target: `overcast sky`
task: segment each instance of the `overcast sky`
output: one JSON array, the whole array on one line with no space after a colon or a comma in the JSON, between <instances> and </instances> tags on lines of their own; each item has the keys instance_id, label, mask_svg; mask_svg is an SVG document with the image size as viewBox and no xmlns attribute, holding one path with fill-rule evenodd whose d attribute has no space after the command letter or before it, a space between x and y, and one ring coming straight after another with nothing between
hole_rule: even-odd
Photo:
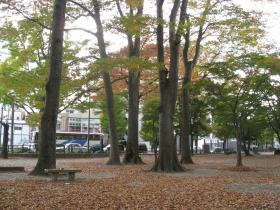
<instances>
[{"instance_id":1,"label":"overcast sky","mask_svg":"<svg viewBox=\"0 0 280 210\"><path fill-rule=\"evenodd\" d=\"M263 12L264 16L263 17L263 23L265 24L266 28L267 35L266 39L270 42L280 50L280 0L235 0L233 1L241 5L244 9L249 10L254 10L259 12ZM105 40L111 44L108 51L113 51L120 48L121 45L126 47L126 40L124 36L122 40L119 34L113 34L109 33L111 34L106 34ZM82 33L78 31L72 31L71 36L75 41L79 41L83 38L89 37L88 34ZM83 26L87 28L89 27L93 29L95 25L92 21L81 20L79 23L75 24L75 27ZM152 14L155 9L154 5L149 3L149 6L146 6L146 10L151 10ZM104 18L109 17L111 18L113 14L106 14ZM149 1L155 1L151 0Z\"/></svg>"},{"instance_id":2,"label":"overcast sky","mask_svg":"<svg viewBox=\"0 0 280 210\"><path fill-rule=\"evenodd\" d=\"M275 44L280 51L280 0L255 0L257 1L249 0L235 0L246 9L250 10L252 9L263 12L264 14L263 20L266 26L267 36L267 38Z\"/></svg>"},{"instance_id":3,"label":"overcast sky","mask_svg":"<svg viewBox=\"0 0 280 210\"><path fill-rule=\"evenodd\" d=\"M266 26L267 35L266 39L269 41L280 50L280 0L233 0L246 9L250 10L254 9L254 10L263 12L264 14L263 21ZM112 51L117 48L119 49L120 45L126 46L126 39L121 39L119 35L115 34L110 34L108 37L108 34L105 38L110 44L114 44L109 48L109 51ZM71 39L75 41L80 41L87 38L91 38L96 39L94 37L90 37L89 35L82 32L76 31L72 31L70 35ZM82 20L74 26L78 27L84 27L88 29L89 27L93 29L95 25L93 21ZM7 50L2 49L0 42L0 61L7 56ZM113 15L107 15L111 17Z\"/></svg>"}]
</instances>

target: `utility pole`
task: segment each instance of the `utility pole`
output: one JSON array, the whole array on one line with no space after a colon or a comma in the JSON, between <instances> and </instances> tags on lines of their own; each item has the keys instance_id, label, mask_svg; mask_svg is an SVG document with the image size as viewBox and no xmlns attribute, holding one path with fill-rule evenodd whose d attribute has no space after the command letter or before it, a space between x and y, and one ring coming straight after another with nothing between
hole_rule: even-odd
<instances>
[{"instance_id":1,"label":"utility pole","mask_svg":"<svg viewBox=\"0 0 280 210\"><path fill-rule=\"evenodd\" d=\"M12 109L11 120L11 150L13 153L14 139L14 111L15 107L13 103L12 105Z\"/></svg>"}]
</instances>

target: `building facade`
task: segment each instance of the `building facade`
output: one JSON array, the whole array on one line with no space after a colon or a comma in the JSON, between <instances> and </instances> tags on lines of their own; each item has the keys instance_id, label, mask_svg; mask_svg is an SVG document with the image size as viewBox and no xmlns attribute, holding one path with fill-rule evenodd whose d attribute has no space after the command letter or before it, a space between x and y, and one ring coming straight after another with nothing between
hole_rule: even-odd
<instances>
[{"instance_id":1,"label":"building facade","mask_svg":"<svg viewBox=\"0 0 280 210\"><path fill-rule=\"evenodd\" d=\"M82 113L72 109L70 110L66 110L66 112L59 114L57 122L57 129L58 131L79 132L88 132L88 124L89 126L89 132L92 133L97 132L101 132L100 120L99 118L93 110L90 111L90 115L89 116L89 112ZM90 122L89 120L90 117Z\"/></svg>"}]
</instances>

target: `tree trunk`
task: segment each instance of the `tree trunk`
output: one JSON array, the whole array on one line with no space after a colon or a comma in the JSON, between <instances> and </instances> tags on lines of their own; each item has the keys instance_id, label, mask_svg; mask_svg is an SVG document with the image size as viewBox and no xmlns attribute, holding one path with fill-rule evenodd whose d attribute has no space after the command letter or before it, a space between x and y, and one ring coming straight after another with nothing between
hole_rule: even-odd
<instances>
[{"instance_id":1,"label":"tree trunk","mask_svg":"<svg viewBox=\"0 0 280 210\"><path fill-rule=\"evenodd\" d=\"M190 101L190 94L189 87L186 86L190 83L192 71L192 64L193 63L189 62L185 65L185 74L182 86L182 91L183 93L181 109L182 125L181 129L182 135L182 140L181 163L186 164L191 164L193 163L191 155L190 145L191 125Z\"/></svg>"},{"instance_id":2,"label":"tree trunk","mask_svg":"<svg viewBox=\"0 0 280 210\"><path fill-rule=\"evenodd\" d=\"M108 112L109 119L110 151L109 159L107 163L108 164L120 164L120 160L118 146L118 141L116 127L115 117L114 106L115 108L113 93L110 77L109 73L106 70L102 72L106 96ZM94 19L96 24L97 30L96 35L98 43L99 50L100 56L103 59L107 58L106 47L104 39L103 25L102 24L100 14L100 3L98 0L94 0L93 2L95 15L94 14Z\"/></svg>"},{"instance_id":3,"label":"tree trunk","mask_svg":"<svg viewBox=\"0 0 280 210\"><path fill-rule=\"evenodd\" d=\"M126 163L140 164L143 163L139 155L138 146L138 126L139 104L139 78L140 76L138 72L130 71L129 74L129 83L128 87L129 91L129 105L128 126L128 132L127 145L125 154L123 162Z\"/></svg>"},{"instance_id":4,"label":"tree trunk","mask_svg":"<svg viewBox=\"0 0 280 210\"><path fill-rule=\"evenodd\" d=\"M3 114L3 110L4 108L2 103L1 111L0 124L0 148L2 144L2 126Z\"/></svg>"},{"instance_id":5,"label":"tree trunk","mask_svg":"<svg viewBox=\"0 0 280 210\"><path fill-rule=\"evenodd\" d=\"M175 143L176 141L174 137L173 128L173 121L172 114L170 114L170 108L171 101L172 99L167 100L166 96L165 99L165 105L162 105L159 117L160 121L159 142L159 155L156 162L152 169L152 170L156 171L169 172L175 172L184 171L178 160L176 153L176 145Z\"/></svg>"},{"instance_id":6,"label":"tree trunk","mask_svg":"<svg viewBox=\"0 0 280 210\"><path fill-rule=\"evenodd\" d=\"M237 161L236 165L237 167L242 166L243 166L242 162L241 147L241 140L242 142L241 135L240 127L239 122L236 126L236 134L237 146L236 144L237 148Z\"/></svg>"},{"instance_id":7,"label":"tree trunk","mask_svg":"<svg viewBox=\"0 0 280 210\"><path fill-rule=\"evenodd\" d=\"M12 108L11 119L11 132L10 143L11 151L13 154L14 140L14 118L15 106L16 105L12 104Z\"/></svg>"},{"instance_id":8,"label":"tree trunk","mask_svg":"<svg viewBox=\"0 0 280 210\"><path fill-rule=\"evenodd\" d=\"M246 146L245 140L242 140L243 146L242 144L242 148L245 154L245 156L249 156L250 154L250 153Z\"/></svg>"},{"instance_id":9,"label":"tree trunk","mask_svg":"<svg viewBox=\"0 0 280 210\"><path fill-rule=\"evenodd\" d=\"M9 139L8 137L9 129L9 125L10 124L6 123L1 122L1 126L5 127L4 128L3 142L1 156L3 157L1 158L7 159L8 157L8 143Z\"/></svg>"},{"instance_id":10,"label":"tree trunk","mask_svg":"<svg viewBox=\"0 0 280 210\"><path fill-rule=\"evenodd\" d=\"M248 142L247 150L249 151L249 155L252 155L250 154L251 144L251 139L249 137Z\"/></svg>"},{"instance_id":11,"label":"tree trunk","mask_svg":"<svg viewBox=\"0 0 280 210\"><path fill-rule=\"evenodd\" d=\"M159 64L159 73L160 95L159 122L159 156L152 169L153 171L175 172L184 171L183 167L179 163L176 152L176 141L174 138L174 117L176 101L177 97L178 77L179 48L181 39L181 33L179 29L180 27L176 29L176 19L178 10L180 7L180 1L175 0L170 14L169 33L170 58L169 65L169 71L165 68L164 63L164 33L163 22L159 21L157 28L157 60ZM182 0L180 16L178 25L181 26L185 23L186 13L187 0ZM157 20L163 20L163 6L164 0L157 0Z\"/></svg>"},{"instance_id":12,"label":"tree trunk","mask_svg":"<svg viewBox=\"0 0 280 210\"><path fill-rule=\"evenodd\" d=\"M107 163L111 165L120 164L120 159L119 155L118 142L116 127L115 117L114 104L114 100L112 88L110 78L110 76L108 72L103 72L103 77L105 88L107 102L107 106L109 119L109 132L110 150L109 159Z\"/></svg>"},{"instance_id":13,"label":"tree trunk","mask_svg":"<svg viewBox=\"0 0 280 210\"><path fill-rule=\"evenodd\" d=\"M138 146L138 140L139 138L138 131L139 101L139 96L140 74L139 70L130 69L129 74L128 88L129 92L128 123L128 130L127 145L125 154L123 162L126 163L138 164L142 164L143 162L139 155ZM128 44L128 51L129 49L128 56L130 58L135 57L139 58L140 54L140 35L135 37L134 41L131 35L127 34ZM137 8L137 15L142 17L143 13L143 4Z\"/></svg>"},{"instance_id":14,"label":"tree trunk","mask_svg":"<svg viewBox=\"0 0 280 210\"><path fill-rule=\"evenodd\" d=\"M39 156L38 161L34 169L30 174L35 175L44 175L44 169L56 168L56 130L57 116L59 105L59 97L61 78L62 67L63 53L63 39L65 19L66 0L56 0L54 6L53 18L52 33L51 43L50 62L49 75L48 80L46 86L46 95L45 106L43 114L41 119L39 139Z\"/></svg>"}]
</instances>

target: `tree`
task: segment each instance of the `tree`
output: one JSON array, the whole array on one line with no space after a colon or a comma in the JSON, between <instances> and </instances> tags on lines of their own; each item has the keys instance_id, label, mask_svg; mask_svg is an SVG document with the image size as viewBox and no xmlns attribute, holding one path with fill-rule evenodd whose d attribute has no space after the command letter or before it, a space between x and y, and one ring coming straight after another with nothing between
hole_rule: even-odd
<instances>
[{"instance_id":1,"label":"tree","mask_svg":"<svg viewBox=\"0 0 280 210\"><path fill-rule=\"evenodd\" d=\"M164 46L164 29L163 8L164 0L157 0L157 17L158 21L157 30L157 59L159 67L158 69L159 73L160 95L159 120L159 156L154 165L152 170L157 171L171 172L178 171L184 171L177 158L175 145L173 124L177 94L178 78L178 68L179 50L181 38L180 31L185 22L187 1L185 0L181 1L175 0L171 10L169 22L169 55L170 53L169 69L166 69L165 65ZM180 8L180 14L179 21L177 24L177 13Z\"/></svg>"},{"instance_id":2,"label":"tree","mask_svg":"<svg viewBox=\"0 0 280 210\"><path fill-rule=\"evenodd\" d=\"M143 163L139 155L138 148L138 126L139 104L139 96L140 72L136 69L129 69L128 82L128 97L129 101L128 116L128 129L127 144L125 154L123 161L125 163L135 163L133 164ZM138 58L140 55L140 49L141 23L140 23L143 13L143 7L144 1L127 1L128 6L130 11L128 15L129 16L125 16L121 8L119 0L116 0L117 5L119 13L123 22L129 21L133 24L131 24L124 26L126 33L128 44L128 58ZM136 31L128 30L131 28L136 28ZM136 8L136 13L134 16L134 11Z\"/></svg>"},{"instance_id":3,"label":"tree","mask_svg":"<svg viewBox=\"0 0 280 210\"><path fill-rule=\"evenodd\" d=\"M270 127L274 132L279 142L280 142L280 86L279 75L280 75L279 71L280 67L280 60L278 56L274 55L265 55L267 56L262 55L260 56L254 55L253 58L254 62L256 63L258 68L265 70L260 76L259 74L258 83L260 84L260 88L258 90L259 94L261 98L264 102L262 105L263 109L265 110L267 122L268 122Z\"/></svg>"},{"instance_id":4,"label":"tree","mask_svg":"<svg viewBox=\"0 0 280 210\"><path fill-rule=\"evenodd\" d=\"M110 152L108 164L119 164L120 162L118 147L118 141L117 137L116 124L115 113L114 111L115 105L110 77L109 73L106 70L102 72L102 74L104 83L107 102L107 106L109 119L110 137L110 143L111 147ZM108 56L106 51L106 47L104 39L103 28L103 26L101 22L100 13L101 2L94 0L93 3L94 10L95 14L93 14L93 17L95 21L97 29L96 35L98 43L99 51L101 59L106 59Z\"/></svg>"},{"instance_id":5,"label":"tree","mask_svg":"<svg viewBox=\"0 0 280 210\"><path fill-rule=\"evenodd\" d=\"M27 122L34 127L38 126L44 106L45 92L45 84L48 76L49 40L50 34L49 30L27 19L23 19L14 24L10 19L1 27L0 40L4 42L4 47L8 49L10 53L4 61L0 65L0 85L3 90L1 97L12 99L15 105L23 109L28 113ZM88 81L92 77L88 71L84 74L85 70L77 65L88 63L87 59L80 58L78 54L82 48L66 39L64 42L64 63L62 71L62 80L60 94L59 113L69 107L74 106L79 103L77 99L81 98L82 93L84 92L83 87ZM41 21L47 24L50 12L47 14L44 13L44 19L42 14L38 15L41 19ZM43 6L39 11L46 11Z\"/></svg>"},{"instance_id":6,"label":"tree","mask_svg":"<svg viewBox=\"0 0 280 210\"><path fill-rule=\"evenodd\" d=\"M241 157L242 141L244 144L246 124L249 122L248 120L253 117L258 107L261 107L261 101L258 100L258 91L260 87L256 79L259 73L259 69L254 68L254 66L251 62L250 55L244 55L237 58L233 57L226 62L222 62L216 63L210 68L212 84L208 87L212 98L212 105L214 108L212 112L212 116L218 115L218 118L213 116L213 119L217 118L229 125L229 128L234 128L234 135L237 141L237 161L236 166L242 166L242 155Z\"/></svg>"},{"instance_id":7,"label":"tree","mask_svg":"<svg viewBox=\"0 0 280 210\"><path fill-rule=\"evenodd\" d=\"M39 156L38 161L34 169L30 174L35 175L41 175L45 174L43 169L56 168L56 128L57 116L59 105L59 92L60 88L62 67L63 59L63 39L65 19L66 4L66 0L56 0L54 4L53 17L52 34L51 39L50 58L49 75L48 80L46 86L46 97L44 109L41 120L40 128L39 147Z\"/></svg>"},{"instance_id":8,"label":"tree","mask_svg":"<svg viewBox=\"0 0 280 210\"><path fill-rule=\"evenodd\" d=\"M8 136L9 128L9 124L7 123L1 122L1 125L0 126L3 126L4 128L3 142L1 154L2 158L7 159L8 157L8 142L9 138Z\"/></svg>"},{"instance_id":9,"label":"tree","mask_svg":"<svg viewBox=\"0 0 280 210\"><path fill-rule=\"evenodd\" d=\"M182 132L182 150L181 163L192 163L189 143L191 134L191 96L190 85L193 74L196 69L197 64L211 62L228 54L241 53L238 51L246 50L256 45L258 40L263 33L257 14L244 11L243 9L233 4L233 2L225 0L217 0L213 1L209 0L203 1L189 1L187 7L188 7L188 11L186 15L186 25L183 29L185 44L184 42L183 53L184 73L182 85ZM217 39L207 38L214 34Z\"/></svg>"}]
</instances>

